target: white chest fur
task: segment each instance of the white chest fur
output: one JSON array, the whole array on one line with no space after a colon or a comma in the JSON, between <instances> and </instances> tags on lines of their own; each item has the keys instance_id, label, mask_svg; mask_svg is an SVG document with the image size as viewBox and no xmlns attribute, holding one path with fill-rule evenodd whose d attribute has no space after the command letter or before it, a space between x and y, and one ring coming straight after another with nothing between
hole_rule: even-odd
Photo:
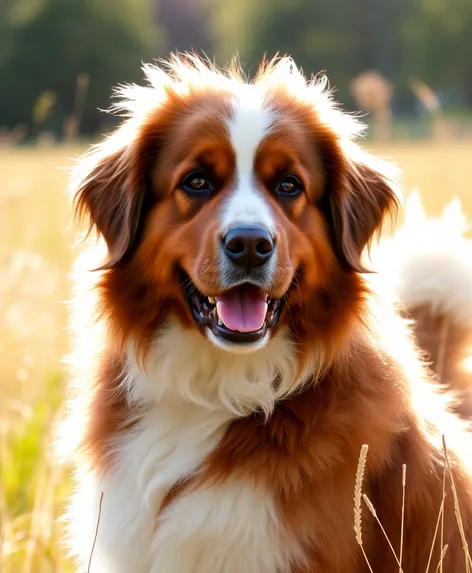
<instances>
[{"instance_id":1,"label":"white chest fur","mask_svg":"<svg viewBox=\"0 0 472 573\"><path fill-rule=\"evenodd\" d=\"M174 500L156 521L157 512L164 497L174 485L194 472L219 442L231 420L244 412L257 406L270 411L280 387L273 389L273 379L293 379L294 362L291 346L283 336L261 351L265 355L230 356L213 348L208 354L208 343L197 333L185 333L173 326L159 341L159 357L149 363L146 377L131 363L125 385L130 401L145 406L145 412L133 430L115 443L116 461L107 474L99 478L92 473L78 478L78 490L72 506L72 528L74 548L79 555L82 567L86 568L97 524L100 496L103 492L101 515L91 569L92 573L273 573L286 570L295 550L286 546L273 499L248 483L230 480L221 485L193 491Z\"/></svg>"},{"instance_id":2,"label":"white chest fur","mask_svg":"<svg viewBox=\"0 0 472 573\"><path fill-rule=\"evenodd\" d=\"M81 480L74 510L74 519L78 514L83 516L82 530L93 534L98 517L99 498L103 491L103 500L92 571L98 573L148 573L151 569L150 549L153 532L156 527L156 517L161 501L170 488L195 470L207 453L212 450L221 437L228 419L223 417L221 412L198 417L182 408L179 416L172 408L157 408L148 411L131 434L121 441L117 448L119 459L107 475L100 478L90 475L84 484ZM93 535L87 535L89 553ZM86 549L85 545L80 552L85 558Z\"/></svg>"}]
</instances>

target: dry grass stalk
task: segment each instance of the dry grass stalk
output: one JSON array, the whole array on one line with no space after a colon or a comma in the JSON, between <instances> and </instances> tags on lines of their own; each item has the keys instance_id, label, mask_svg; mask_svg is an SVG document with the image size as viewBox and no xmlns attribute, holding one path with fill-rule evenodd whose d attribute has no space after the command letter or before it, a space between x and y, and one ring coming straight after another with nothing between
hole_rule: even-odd
<instances>
[{"instance_id":1,"label":"dry grass stalk","mask_svg":"<svg viewBox=\"0 0 472 573\"><path fill-rule=\"evenodd\" d=\"M91 573L91 568L93 556L94 551L97 539L99 528L101 516L102 508L103 497L104 493L102 492L100 496L99 507L98 515L95 533L91 551L89 559L89 561L87 569L87 573Z\"/></svg>"},{"instance_id":2,"label":"dry grass stalk","mask_svg":"<svg viewBox=\"0 0 472 573\"><path fill-rule=\"evenodd\" d=\"M435 530L433 537L431 548L428 560L426 571L425 573L429 573L429 570L431 562L437 535L439 528L439 524L444 522L443 521L444 507L446 494L444 492L437 520Z\"/></svg>"},{"instance_id":3,"label":"dry grass stalk","mask_svg":"<svg viewBox=\"0 0 472 573\"><path fill-rule=\"evenodd\" d=\"M442 437L443 443L443 447L445 456L446 464L451 482L451 487L453 495L455 515L461 537L465 557L466 573L471 573L472 561L469 551L468 544L465 535L462 518L461 516L459 502L453 474L449 459L447 447L444 435Z\"/></svg>"},{"instance_id":4,"label":"dry grass stalk","mask_svg":"<svg viewBox=\"0 0 472 573\"><path fill-rule=\"evenodd\" d=\"M440 560L436 569L436 573L440 568L442 571L442 565L444 557L448 549L448 545L445 545L442 550L440 558Z\"/></svg>"},{"instance_id":5,"label":"dry grass stalk","mask_svg":"<svg viewBox=\"0 0 472 573\"><path fill-rule=\"evenodd\" d=\"M399 565L399 572L402 573L402 564L403 548L404 526L405 505L406 483L406 464L402 464L402 505L401 528L400 546Z\"/></svg>"},{"instance_id":6,"label":"dry grass stalk","mask_svg":"<svg viewBox=\"0 0 472 573\"><path fill-rule=\"evenodd\" d=\"M403 573L400 562L393 547L387 534L380 520L372 503L367 495L363 494L363 498L369 510L379 525L395 558L400 568L400 573Z\"/></svg>"},{"instance_id":7,"label":"dry grass stalk","mask_svg":"<svg viewBox=\"0 0 472 573\"><path fill-rule=\"evenodd\" d=\"M446 495L445 489L446 477L446 464L443 469L443 477L442 498L442 502L441 525L441 535L440 542L441 552L444 545L444 506ZM442 573L442 560L440 560L440 573Z\"/></svg>"},{"instance_id":8,"label":"dry grass stalk","mask_svg":"<svg viewBox=\"0 0 472 573\"><path fill-rule=\"evenodd\" d=\"M354 498L355 503L354 506L354 529L357 542L360 547L365 560L370 572L373 573L371 566L366 554L363 546L362 535L362 491L363 481L366 463L368 449L368 445L364 444L361 449L357 467L355 487Z\"/></svg>"}]
</instances>

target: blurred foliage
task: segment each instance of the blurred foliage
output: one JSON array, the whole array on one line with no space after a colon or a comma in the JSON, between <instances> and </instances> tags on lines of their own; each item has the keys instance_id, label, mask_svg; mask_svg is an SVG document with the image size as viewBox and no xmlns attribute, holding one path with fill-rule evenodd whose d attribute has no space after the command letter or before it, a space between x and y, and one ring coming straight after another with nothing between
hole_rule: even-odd
<instances>
[{"instance_id":1,"label":"blurred foliage","mask_svg":"<svg viewBox=\"0 0 472 573\"><path fill-rule=\"evenodd\" d=\"M307 75L324 70L337 90L337 97L353 108L349 85L355 75L366 70L377 70L393 83L395 90L393 104L395 112L418 113L418 103L411 88L412 79L420 80L431 86L448 108L472 106L472 51L469 46L472 32L472 2L468 0L228 0L0 0L0 124L12 127L21 123L26 124L33 135L35 130L50 130L61 136L70 121L80 124L81 133L92 133L102 127L101 122L111 120L97 110L108 106L112 86L120 83L141 80L140 61L167 56L169 51L182 50L204 51L220 63L227 62L237 51L248 72L254 71L264 52L271 56L277 52L291 54ZM40 123L32 121L39 97L45 93L55 94L55 103ZM80 112L80 119L75 117L79 74L86 74L90 79Z\"/></svg>"},{"instance_id":2,"label":"blurred foliage","mask_svg":"<svg viewBox=\"0 0 472 573\"><path fill-rule=\"evenodd\" d=\"M20 123L31 124L36 103L40 94L52 92L57 97L54 109L47 119L40 127L61 134L64 120L73 113L77 77L82 73L88 73L90 80L82 119L83 130L88 132L97 130L103 118L98 109L108 107L112 86L118 82L133 81L140 79L140 64L142 60L149 60L154 53L155 35L149 18L139 7L141 3L130 0L42 0L36 10L29 11L29 16L19 20L13 19L14 9L9 10L10 19L8 45L3 47L0 68L1 85L9 88L0 90L0 123L11 127Z\"/></svg>"},{"instance_id":3,"label":"blurred foliage","mask_svg":"<svg viewBox=\"0 0 472 573\"><path fill-rule=\"evenodd\" d=\"M33 121L40 123L44 122L51 113L56 102L56 95L50 91L46 91L41 94L35 103L33 109Z\"/></svg>"},{"instance_id":4,"label":"blurred foliage","mask_svg":"<svg viewBox=\"0 0 472 573\"><path fill-rule=\"evenodd\" d=\"M150 3L151 11L155 25L159 30L163 39L165 51L203 51L210 55L213 51L214 44L211 32L211 22L210 6L199 0L152 0Z\"/></svg>"},{"instance_id":5,"label":"blurred foliage","mask_svg":"<svg viewBox=\"0 0 472 573\"><path fill-rule=\"evenodd\" d=\"M240 51L243 61L253 68L265 52L272 57L276 52L291 54L308 75L322 70L326 72L332 84L338 88L338 98L349 102L349 82L357 73L370 69L378 70L393 82L396 91L395 104L401 111L412 111L413 97L409 85L412 78L419 78L450 97L472 106L472 50L469 45L472 32L472 2L468 0L259 0L240 0L236 2L224 2L220 0L207 0L215 16L213 23L215 50L223 59L230 58L235 49Z\"/></svg>"}]
</instances>

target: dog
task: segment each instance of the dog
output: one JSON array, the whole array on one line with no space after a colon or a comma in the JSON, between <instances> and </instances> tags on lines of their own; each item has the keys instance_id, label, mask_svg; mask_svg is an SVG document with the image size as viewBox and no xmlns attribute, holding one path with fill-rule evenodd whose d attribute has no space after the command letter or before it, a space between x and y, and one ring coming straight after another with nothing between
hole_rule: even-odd
<instances>
[{"instance_id":1,"label":"dog","mask_svg":"<svg viewBox=\"0 0 472 573\"><path fill-rule=\"evenodd\" d=\"M466 237L467 221L457 198L449 203L440 217L427 217L418 194L415 190L410 196L405 206L405 221L392 237L381 242L375 266L386 274L395 294L400 313L412 322L415 338L438 381L454 398L453 409L466 420L472 420L472 241Z\"/></svg>"},{"instance_id":2,"label":"dog","mask_svg":"<svg viewBox=\"0 0 472 573\"><path fill-rule=\"evenodd\" d=\"M465 572L472 535L472 475L471 434L438 393L407 324L375 286L364 253L387 215L395 213L399 201L394 170L362 150L355 140L363 131L361 123L335 106L324 78L307 81L289 57L263 63L253 81L247 80L236 63L225 72L193 55L180 55L161 67L145 66L148 85L121 87L114 110L126 116L120 127L79 162L71 186L78 218L86 217L100 238L87 261L89 272L80 271L73 325L77 348L71 359L71 440L76 446L76 490L69 509L70 543L79 567L97 573L378 573L434 571L441 561L443 573Z\"/></svg>"}]
</instances>

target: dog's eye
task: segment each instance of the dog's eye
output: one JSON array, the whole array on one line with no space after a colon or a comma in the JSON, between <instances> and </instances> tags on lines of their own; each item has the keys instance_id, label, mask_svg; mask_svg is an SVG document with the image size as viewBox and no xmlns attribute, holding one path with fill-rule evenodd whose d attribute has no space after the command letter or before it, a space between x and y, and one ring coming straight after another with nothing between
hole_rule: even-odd
<instances>
[{"instance_id":1,"label":"dog's eye","mask_svg":"<svg viewBox=\"0 0 472 573\"><path fill-rule=\"evenodd\" d=\"M186 176L182 181L179 187L184 191L191 194L206 194L212 192L212 186L205 174L201 172L193 172Z\"/></svg>"},{"instance_id":2,"label":"dog's eye","mask_svg":"<svg viewBox=\"0 0 472 573\"><path fill-rule=\"evenodd\" d=\"M277 193L284 195L288 195L293 196L298 195L303 189L302 183L300 181L295 175L287 174L282 177L279 181L276 188Z\"/></svg>"}]
</instances>

